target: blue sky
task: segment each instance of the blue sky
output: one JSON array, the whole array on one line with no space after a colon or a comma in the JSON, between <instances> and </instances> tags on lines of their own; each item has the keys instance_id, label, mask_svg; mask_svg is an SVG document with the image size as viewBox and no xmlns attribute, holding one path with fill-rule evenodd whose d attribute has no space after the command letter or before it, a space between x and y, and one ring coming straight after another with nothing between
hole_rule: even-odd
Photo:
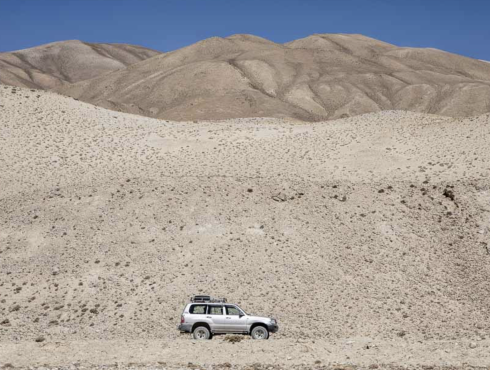
<instances>
[{"instance_id":1,"label":"blue sky","mask_svg":"<svg viewBox=\"0 0 490 370\"><path fill-rule=\"evenodd\" d=\"M90 42L122 42L140 45L163 51L170 51L212 36L226 36L237 33L248 33L264 37L276 42L286 42L315 33L359 33L401 46L432 47L480 59L490 60L490 0L238 0L0 0L0 51L11 51L60 40L77 39Z\"/></svg>"}]
</instances>

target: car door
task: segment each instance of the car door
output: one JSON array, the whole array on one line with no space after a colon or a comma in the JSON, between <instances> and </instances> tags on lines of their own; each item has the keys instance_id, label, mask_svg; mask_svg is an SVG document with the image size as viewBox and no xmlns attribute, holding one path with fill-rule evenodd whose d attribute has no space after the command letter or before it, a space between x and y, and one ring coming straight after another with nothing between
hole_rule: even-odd
<instances>
[{"instance_id":1,"label":"car door","mask_svg":"<svg viewBox=\"0 0 490 370\"><path fill-rule=\"evenodd\" d=\"M191 304L188 312L184 312L186 324L187 323L191 324L191 326L197 322L206 322L210 323L210 319L206 319L207 308L207 304Z\"/></svg>"},{"instance_id":2,"label":"car door","mask_svg":"<svg viewBox=\"0 0 490 370\"><path fill-rule=\"evenodd\" d=\"M212 332L217 333L217 332L221 333L226 332L226 322L224 313L224 309L223 305L210 305L212 304L208 305L207 316L206 316L210 321L211 319L212 324L211 326Z\"/></svg>"},{"instance_id":3,"label":"car door","mask_svg":"<svg viewBox=\"0 0 490 370\"><path fill-rule=\"evenodd\" d=\"M226 331L233 333L241 333L247 331L247 318L241 310L237 307L233 305L225 305L225 313Z\"/></svg>"}]
</instances>

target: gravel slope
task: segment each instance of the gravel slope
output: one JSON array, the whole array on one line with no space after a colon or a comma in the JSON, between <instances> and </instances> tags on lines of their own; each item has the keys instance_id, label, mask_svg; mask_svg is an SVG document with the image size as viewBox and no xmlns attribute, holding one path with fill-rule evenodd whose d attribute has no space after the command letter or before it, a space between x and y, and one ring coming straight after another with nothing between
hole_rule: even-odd
<instances>
[{"instance_id":1,"label":"gravel slope","mask_svg":"<svg viewBox=\"0 0 490 370\"><path fill-rule=\"evenodd\" d=\"M382 343L403 343L410 349L437 342L445 349L464 348L452 361L473 356L469 344L474 343L480 355L488 346L490 273L488 235L490 228L489 148L490 115L458 119L404 112L389 111L322 123L297 123L276 119L242 119L200 123L163 121L106 110L52 93L0 86L0 311L0 341L9 358L0 358L0 364L33 346L32 364L45 344L33 342L42 335L47 343L75 343L146 340L155 343L183 343L178 359L194 348L175 329L187 298L195 292L226 296L252 313L276 316L282 329L269 342L292 343L298 339L322 346L362 339ZM272 344L274 356L285 361L289 352L287 345ZM402 361L403 346L392 357ZM261 359L257 353L249 361Z\"/></svg>"}]
</instances>

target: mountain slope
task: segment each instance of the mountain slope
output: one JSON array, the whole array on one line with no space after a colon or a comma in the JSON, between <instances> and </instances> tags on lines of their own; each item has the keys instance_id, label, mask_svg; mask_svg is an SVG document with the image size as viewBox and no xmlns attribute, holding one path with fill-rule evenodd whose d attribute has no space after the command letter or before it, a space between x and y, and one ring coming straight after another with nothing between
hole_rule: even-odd
<instances>
[{"instance_id":1,"label":"mountain slope","mask_svg":"<svg viewBox=\"0 0 490 370\"><path fill-rule=\"evenodd\" d=\"M252 35L236 35L225 38L211 38L181 49L143 61L121 70L60 88L60 92L103 107L160 118L178 120L217 119L266 116L295 118L305 120L324 120L386 110L405 110L453 116L467 116L480 114L490 111L490 64L476 60L433 49L402 48L360 35L326 34L312 36L280 45Z\"/></svg>"},{"instance_id":2,"label":"mountain slope","mask_svg":"<svg viewBox=\"0 0 490 370\"><path fill-rule=\"evenodd\" d=\"M242 305L246 311L277 317L282 328L275 338L309 338L320 342L364 338L414 342L431 340L477 340L490 331L490 261L488 237L490 230L489 115L462 120L407 112L379 112L330 122L322 125L271 119L240 119L222 122L176 123L110 111L55 94L0 87L0 305L0 342L32 341L42 333L49 342L64 340L155 338L168 341L177 337L176 326L187 298L194 293L216 294Z\"/></svg>"},{"instance_id":3,"label":"mountain slope","mask_svg":"<svg viewBox=\"0 0 490 370\"><path fill-rule=\"evenodd\" d=\"M138 46L123 44L86 43L76 40L57 42L13 52L0 53L0 83L16 86L44 89L51 89L62 85L96 77L141 61L161 53L156 51Z\"/></svg>"}]
</instances>

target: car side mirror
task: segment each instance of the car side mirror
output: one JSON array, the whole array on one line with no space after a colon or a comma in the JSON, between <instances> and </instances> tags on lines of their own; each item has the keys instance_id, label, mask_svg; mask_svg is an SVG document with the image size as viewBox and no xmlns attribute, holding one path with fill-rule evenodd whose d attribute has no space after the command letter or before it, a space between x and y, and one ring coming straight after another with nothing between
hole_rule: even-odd
<instances>
[{"instance_id":1,"label":"car side mirror","mask_svg":"<svg viewBox=\"0 0 490 370\"><path fill-rule=\"evenodd\" d=\"M242 313L240 313L239 316L239 318L243 318L241 317L246 316Z\"/></svg>"}]
</instances>

